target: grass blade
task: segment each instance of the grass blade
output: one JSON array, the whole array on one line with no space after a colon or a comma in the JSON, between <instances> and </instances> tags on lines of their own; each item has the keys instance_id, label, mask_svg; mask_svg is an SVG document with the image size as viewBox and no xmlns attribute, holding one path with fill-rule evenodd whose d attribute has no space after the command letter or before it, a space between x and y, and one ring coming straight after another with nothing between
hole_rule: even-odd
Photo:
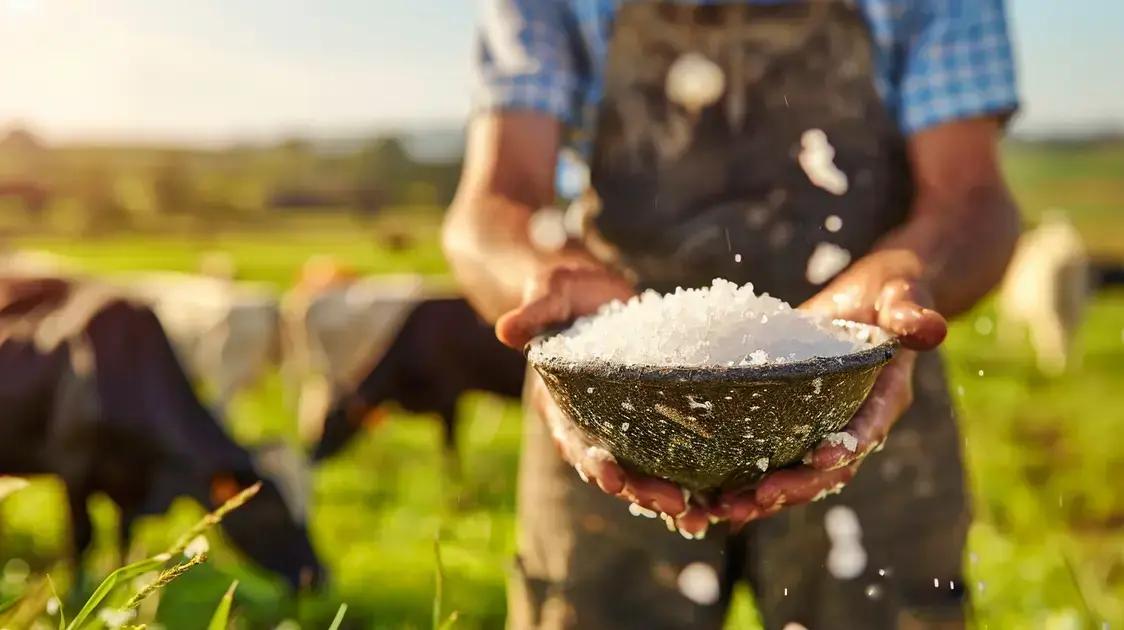
<instances>
[{"instance_id":1,"label":"grass blade","mask_svg":"<svg viewBox=\"0 0 1124 630\"><path fill-rule=\"evenodd\" d=\"M438 628L438 630L447 630L453 627L459 617L458 611L453 611L445 621Z\"/></svg>"},{"instance_id":2,"label":"grass blade","mask_svg":"<svg viewBox=\"0 0 1124 630\"><path fill-rule=\"evenodd\" d=\"M339 608L328 630L338 630L341 624L346 613L348 607L346 603L342 603Z\"/></svg>"},{"instance_id":3,"label":"grass blade","mask_svg":"<svg viewBox=\"0 0 1124 630\"><path fill-rule=\"evenodd\" d=\"M435 589L432 612L432 626L433 630L438 630L442 624L443 591L444 573L440 550L440 536L439 533L434 537L434 542L433 546L435 563Z\"/></svg>"},{"instance_id":4,"label":"grass blade","mask_svg":"<svg viewBox=\"0 0 1124 630\"><path fill-rule=\"evenodd\" d=\"M230 512L242 506L260 491L261 482L257 482L236 495L212 512L208 513L197 523L180 537L174 545L167 551L168 555L173 557L183 553L192 540L220 522Z\"/></svg>"},{"instance_id":5,"label":"grass blade","mask_svg":"<svg viewBox=\"0 0 1124 630\"><path fill-rule=\"evenodd\" d=\"M234 593L238 585L238 581L234 580L228 588L221 600L212 617L208 626L208 630L226 630L228 626L230 613L232 605Z\"/></svg>"},{"instance_id":6,"label":"grass blade","mask_svg":"<svg viewBox=\"0 0 1124 630\"><path fill-rule=\"evenodd\" d=\"M66 626L66 620L65 613L61 598L59 596L56 588L49 574L46 577L53 597L58 603L58 612L59 616L58 625L58 630L65 630Z\"/></svg>"},{"instance_id":7,"label":"grass blade","mask_svg":"<svg viewBox=\"0 0 1124 630\"><path fill-rule=\"evenodd\" d=\"M195 566L205 561L207 553L199 553L183 563L175 565L162 571L155 580L133 595L123 606L121 610L130 610L138 607L144 599L157 590L166 586Z\"/></svg>"},{"instance_id":8,"label":"grass blade","mask_svg":"<svg viewBox=\"0 0 1124 630\"><path fill-rule=\"evenodd\" d=\"M66 625L66 630L77 630L87 621L96 609L115 587L147 572L160 568L170 557L166 554L161 554L155 557L147 559L119 568L111 573L104 579L77 614L70 624Z\"/></svg>"},{"instance_id":9,"label":"grass blade","mask_svg":"<svg viewBox=\"0 0 1124 630\"><path fill-rule=\"evenodd\" d=\"M25 593L22 589L21 592L2 602L0 602L0 615L15 607L22 599Z\"/></svg>"}]
</instances>

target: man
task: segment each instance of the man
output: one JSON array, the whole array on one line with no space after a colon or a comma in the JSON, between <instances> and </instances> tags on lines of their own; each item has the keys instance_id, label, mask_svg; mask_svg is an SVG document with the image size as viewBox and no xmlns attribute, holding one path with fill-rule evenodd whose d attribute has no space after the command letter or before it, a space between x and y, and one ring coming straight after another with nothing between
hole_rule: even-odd
<instances>
[{"instance_id":1,"label":"man","mask_svg":"<svg viewBox=\"0 0 1124 630\"><path fill-rule=\"evenodd\" d=\"M870 397L847 428L859 446L822 445L800 466L772 472L756 486L703 507L669 482L632 473L584 441L536 381L527 388L528 420L521 468L519 556L510 594L510 624L517 628L719 628L735 580L748 579L767 628L962 627L967 596L960 561L969 517L957 433L939 356L929 352L945 337L945 320L968 309L1000 280L1018 232L1018 214L999 172L996 140L1017 102L1002 0L897 0L692 3L595 0L485 0L480 36L480 85L461 185L444 229L447 255L468 296L485 316L496 319L499 338L517 348L536 334L648 287L702 286L716 276L747 283L807 309L882 326L900 336L905 348L883 372ZM565 143L592 147L590 203L581 240L556 251L537 246L527 233L533 211L554 202L556 155ZM631 518L620 499L663 514L684 537L669 533L660 521ZM831 560L838 552L842 522L849 562ZM825 272L820 249L837 253ZM842 494L814 501L844 483Z\"/></svg>"}]
</instances>

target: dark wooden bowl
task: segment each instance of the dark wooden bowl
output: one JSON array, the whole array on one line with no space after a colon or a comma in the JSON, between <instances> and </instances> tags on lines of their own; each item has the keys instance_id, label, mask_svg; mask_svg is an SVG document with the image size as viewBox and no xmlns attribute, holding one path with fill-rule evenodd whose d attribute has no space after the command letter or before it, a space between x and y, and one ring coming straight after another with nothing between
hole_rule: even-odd
<instances>
[{"instance_id":1,"label":"dark wooden bowl","mask_svg":"<svg viewBox=\"0 0 1124 630\"><path fill-rule=\"evenodd\" d=\"M870 391L878 374L899 347L896 339L880 328L857 323L837 321L834 325L873 345L868 349L837 357L817 358L782 364L744 367L682 368L628 366L597 361L579 363L546 356L536 350L541 338L528 345L528 361L542 377L555 400L592 442L605 448L625 466L643 473L673 481L694 492L704 493L747 486L765 473L797 462L824 437L846 425Z\"/></svg>"}]
</instances>

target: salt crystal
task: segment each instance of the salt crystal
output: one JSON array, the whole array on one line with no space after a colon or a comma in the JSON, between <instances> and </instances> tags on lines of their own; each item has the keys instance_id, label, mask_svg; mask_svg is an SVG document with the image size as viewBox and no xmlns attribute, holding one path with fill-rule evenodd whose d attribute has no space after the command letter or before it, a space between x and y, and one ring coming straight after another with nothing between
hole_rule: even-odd
<instances>
[{"instance_id":1,"label":"salt crystal","mask_svg":"<svg viewBox=\"0 0 1124 630\"><path fill-rule=\"evenodd\" d=\"M816 357L837 357L870 347L868 343L855 339L850 333L806 312L796 310L777 298L754 294L752 284L739 285L717 278L708 288L680 289L664 296L649 290L625 303L613 302L604 306L594 315L580 319L566 332L549 337L532 348L530 354L532 360L550 357L573 362L604 361L616 364L673 367L755 366L805 360Z\"/></svg>"},{"instance_id":2,"label":"salt crystal","mask_svg":"<svg viewBox=\"0 0 1124 630\"><path fill-rule=\"evenodd\" d=\"M866 565L867 559L866 553L862 546L856 542L850 542L833 546L827 557L827 568L832 575L839 579L853 579L861 575Z\"/></svg>"},{"instance_id":3,"label":"salt crystal","mask_svg":"<svg viewBox=\"0 0 1124 630\"><path fill-rule=\"evenodd\" d=\"M880 599L882 592L881 587L875 584L871 584L866 587L865 592L866 596L870 599L874 599L875 600Z\"/></svg>"},{"instance_id":4,"label":"salt crystal","mask_svg":"<svg viewBox=\"0 0 1124 630\"><path fill-rule=\"evenodd\" d=\"M739 254L735 254L734 259L736 263L740 263L742 261L742 257L740 253Z\"/></svg>"},{"instance_id":5,"label":"salt crystal","mask_svg":"<svg viewBox=\"0 0 1124 630\"><path fill-rule=\"evenodd\" d=\"M852 453L856 451L858 443L855 436L846 432L836 432L827 435L824 439L828 444L834 446L842 444L844 448Z\"/></svg>"},{"instance_id":6,"label":"salt crystal","mask_svg":"<svg viewBox=\"0 0 1124 630\"><path fill-rule=\"evenodd\" d=\"M809 283L816 285L822 285L843 270L851 261L850 251L831 243L821 242L817 246L808 260L805 276Z\"/></svg>"},{"instance_id":7,"label":"salt crystal","mask_svg":"<svg viewBox=\"0 0 1124 630\"><path fill-rule=\"evenodd\" d=\"M822 377L817 377L812 381L814 394L819 395L822 391L823 380Z\"/></svg>"},{"instance_id":8,"label":"salt crystal","mask_svg":"<svg viewBox=\"0 0 1124 630\"><path fill-rule=\"evenodd\" d=\"M696 112L718 100L725 90L725 74L719 65L702 54L695 52L689 52L680 56L669 68L666 80L665 91L669 100L682 106L692 112Z\"/></svg>"},{"instance_id":9,"label":"salt crystal","mask_svg":"<svg viewBox=\"0 0 1124 630\"><path fill-rule=\"evenodd\" d=\"M708 605L716 603L720 596L720 584L716 570L709 565L701 562L694 562L687 565L678 575L677 584L679 591L686 597L697 604Z\"/></svg>"},{"instance_id":10,"label":"salt crystal","mask_svg":"<svg viewBox=\"0 0 1124 630\"><path fill-rule=\"evenodd\" d=\"M861 527L856 513L850 508L846 506L834 506L825 513L825 528L830 540L842 542L857 539L861 534Z\"/></svg>"},{"instance_id":11,"label":"salt crystal","mask_svg":"<svg viewBox=\"0 0 1124 630\"><path fill-rule=\"evenodd\" d=\"M630 423L629 422L626 422L622 423L621 428L622 432L627 432L630 427Z\"/></svg>"},{"instance_id":12,"label":"salt crystal","mask_svg":"<svg viewBox=\"0 0 1124 630\"><path fill-rule=\"evenodd\" d=\"M837 196L845 194L848 189L848 182L847 175L834 164L835 151L823 130L814 128L804 132L801 137L801 151L798 157L798 162L813 185L823 189Z\"/></svg>"},{"instance_id":13,"label":"salt crystal","mask_svg":"<svg viewBox=\"0 0 1124 630\"><path fill-rule=\"evenodd\" d=\"M769 458L765 457L757 459L755 463L758 468L762 471L767 471L769 466Z\"/></svg>"},{"instance_id":14,"label":"salt crystal","mask_svg":"<svg viewBox=\"0 0 1124 630\"><path fill-rule=\"evenodd\" d=\"M592 387L588 387L586 391L590 394L594 393L594 388Z\"/></svg>"},{"instance_id":15,"label":"salt crystal","mask_svg":"<svg viewBox=\"0 0 1124 630\"><path fill-rule=\"evenodd\" d=\"M830 232L838 232L842 228L843 222L841 218L836 215L829 215L825 221L825 228Z\"/></svg>"},{"instance_id":16,"label":"salt crystal","mask_svg":"<svg viewBox=\"0 0 1124 630\"><path fill-rule=\"evenodd\" d=\"M621 407L625 410L628 411L634 411L635 409L634 405L630 402L629 401L625 401L621 403Z\"/></svg>"}]
</instances>

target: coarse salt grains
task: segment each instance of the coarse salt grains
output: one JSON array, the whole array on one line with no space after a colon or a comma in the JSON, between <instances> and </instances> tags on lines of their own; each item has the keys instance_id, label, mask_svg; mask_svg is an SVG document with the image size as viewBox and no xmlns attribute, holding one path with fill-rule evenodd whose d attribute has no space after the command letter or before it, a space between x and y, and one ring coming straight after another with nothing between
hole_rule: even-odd
<instances>
[{"instance_id":1,"label":"coarse salt grains","mask_svg":"<svg viewBox=\"0 0 1124 630\"><path fill-rule=\"evenodd\" d=\"M619 364L667 367L724 367L772 364L844 355L869 346L815 316L796 310L777 298L754 294L752 284L740 285L717 278L710 286L698 289L679 289L664 296L650 290L625 302L614 301L602 307L595 315L578 320L568 331L549 338L531 349L531 359L550 357L576 362L599 360Z\"/></svg>"}]
</instances>

